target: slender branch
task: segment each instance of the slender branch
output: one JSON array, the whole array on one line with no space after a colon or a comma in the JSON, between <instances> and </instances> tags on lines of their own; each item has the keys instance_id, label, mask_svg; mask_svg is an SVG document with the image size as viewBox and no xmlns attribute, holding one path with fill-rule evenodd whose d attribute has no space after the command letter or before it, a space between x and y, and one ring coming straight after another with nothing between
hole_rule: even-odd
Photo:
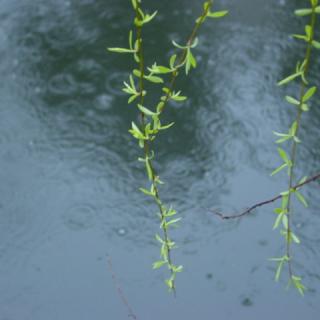
<instances>
[{"instance_id":1,"label":"slender branch","mask_svg":"<svg viewBox=\"0 0 320 320\"><path fill-rule=\"evenodd\" d=\"M118 293L118 295L123 305L124 305L128 312L128 317L130 317L136 320L138 320L138 319L130 305L118 281L115 273L113 269L112 261L110 256L108 256L107 259L109 271L110 271L114 285Z\"/></svg>"},{"instance_id":2,"label":"slender branch","mask_svg":"<svg viewBox=\"0 0 320 320\"><path fill-rule=\"evenodd\" d=\"M191 46L195 39L199 30L205 19L207 15L210 11L213 5L213 0L211 0L208 6L204 8L203 12L196 23L193 30L188 38L187 42L186 42L188 46ZM172 76L168 86L169 90L166 94L164 99L163 104L160 110L160 114L164 109L169 100L174 88L177 76L178 76L178 71L179 67L177 67L177 68L172 74ZM187 53L186 49L181 52L177 65L181 66L186 58Z\"/></svg>"},{"instance_id":3,"label":"slender branch","mask_svg":"<svg viewBox=\"0 0 320 320\"><path fill-rule=\"evenodd\" d=\"M255 204L244 211L238 214L234 215L225 215L217 211L211 210L213 213L219 217L224 220L237 219L250 214L251 212L259 207L270 204L282 198L282 195L278 195L272 198ZM305 185L320 179L320 173L317 174L309 178L305 181L292 187L293 191L297 190Z\"/></svg>"},{"instance_id":4,"label":"slender branch","mask_svg":"<svg viewBox=\"0 0 320 320\"><path fill-rule=\"evenodd\" d=\"M164 208L161 201L159 193L159 189L157 185L157 175L152 162L150 154L150 145L146 139L143 143L143 148L145 156L145 159L148 159L151 172L151 180L155 194L155 198L160 214L162 223L165 219L165 215ZM143 95L144 87L144 58L142 40L142 26L137 26L137 39L139 44L138 48L139 62L140 77L139 78L140 102L142 106L144 102L144 93ZM164 223L163 229L163 233L164 239L166 246L168 265L170 270L170 274L173 275L173 265L171 255L171 250L168 244L170 242L167 228ZM145 116L143 112L141 112L141 119L143 130L144 133L146 125ZM140 18L141 15L140 10L140 4L141 3L137 2L136 13L136 17ZM173 280L173 285L172 289L175 296L175 285Z\"/></svg>"},{"instance_id":5,"label":"slender branch","mask_svg":"<svg viewBox=\"0 0 320 320\"><path fill-rule=\"evenodd\" d=\"M293 272L292 273L291 244L291 240L290 242L292 216L291 203L292 192L291 191L293 187L295 177L295 173L294 173L296 161L297 149L298 142L295 140L293 140L291 150L291 165L289 169L289 181L288 190L289 190L287 206L287 216L288 220L287 233L287 239L286 254L288 258L288 267L290 278L292 278ZM314 37L314 31L315 27L316 19L315 5L312 6L311 25L311 33L310 38L307 45L305 57L304 77L306 77L309 70L311 54L312 44ZM302 80L301 78L300 96L298 109L296 118L296 122L297 126L295 135L298 136L299 131L301 123L301 119L303 111L304 95L306 91L306 84L303 78Z\"/></svg>"},{"instance_id":6,"label":"slender branch","mask_svg":"<svg viewBox=\"0 0 320 320\"><path fill-rule=\"evenodd\" d=\"M161 223L163 231L165 249L166 251L168 266L171 276L172 290L175 296L175 277L174 266L172 261L170 244L171 242L168 233L168 228L166 224L165 207L160 198L158 184L158 180L159 178L154 167L152 159L151 142L147 140L143 140L143 148L146 161L148 161L151 173L151 181L154 192L154 198L159 210ZM139 79L140 105L143 105L144 99L144 58L142 40L142 26L138 25L136 29L137 34L138 46L139 68L140 74ZM213 0L211 0L208 6L204 10L200 18L197 22L187 42L188 46L192 44L201 25L204 21L212 5ZM178 67L173 72L169 87L169 90L164 100L163 106L158 114L162 113L164 107L170 98L171 93L172 93L176 78L178 75ZM146 120L143 112L141 112L141 124L144 133L146 126ZM184 50L178 60L178 65L182 64L186 57L187 52ZM140 2L137 2L136 11L136 18L141 18Z\"/></svg>"}]
</instances>

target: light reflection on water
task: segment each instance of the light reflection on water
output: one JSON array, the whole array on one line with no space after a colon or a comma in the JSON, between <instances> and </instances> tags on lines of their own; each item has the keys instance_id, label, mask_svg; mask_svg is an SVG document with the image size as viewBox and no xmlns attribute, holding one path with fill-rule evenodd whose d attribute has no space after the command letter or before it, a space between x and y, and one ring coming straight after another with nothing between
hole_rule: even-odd
<instances>
[{"instance_id":1,"label":"light reflection on water","mask_svg":"<svg viewBox=\"0 0 320 320\"><path fill-rule=\"evenodd\" d=\"M178 281L178 299L174 300L164 292L162 272L153 272L149 266L159 253L152 236L159 230L154 206L136 190L146 182L138 161L139 150L127 132L130 122L136 115L134 108L128 107L120 88L129 71L130 59L107 54L105 48L109 45L119 45L126 40L130 13L127 1L38 1L3 1L0 6L1 93L0 98L0 193L0 319L123 319L127 316L117 296L106 261L107 253L112 256L114 266L132 305L141 319L211 319L213 315L221 319L266 319L270 306L280 315L284 313L294 319L316 319L319 284L319 184L310 185L304 190L311 202L308 211L297 205L295 223L302 245L295 249L299 273L303 275L311 291L303 300L272 281L274 269L266 259L282 253L282 239L271 230L273 221L272 208L263 208L246 220L235 222L221 222L210 212L210 208L233 212L285 189L284 177L270 178L269 173L278 161L271 130L279 131L290 123L293 113L282 100L287 91L278 89L275 84L279 78L290 72L300 47L288 38L288 34L299 28L299 23L287 14L297 3L254 1L221 1L233 14L227 19L209 24L203 28L197 55L199 67L190 79L181 79L178 84L191 99L184 105L172 105L166 110L165 118L176 122L176 126L156 143L158 154L156 166L166 183L162 190L163 197L177 208L183 219L180 229L174 233L181 248L174 253L177 261L184 264L186 269ZM180 0L149 4L164 13L145 34L150 40L150 55L154 54L163 62L170 39L183 40L194 13L199 7L197 2ZM319 98L316 98L313 111L305 116L298 174L317 172L320 156L317 146L319 131ZM155 43L155 31L160 37Z\"/></svg>"}]
</instances>

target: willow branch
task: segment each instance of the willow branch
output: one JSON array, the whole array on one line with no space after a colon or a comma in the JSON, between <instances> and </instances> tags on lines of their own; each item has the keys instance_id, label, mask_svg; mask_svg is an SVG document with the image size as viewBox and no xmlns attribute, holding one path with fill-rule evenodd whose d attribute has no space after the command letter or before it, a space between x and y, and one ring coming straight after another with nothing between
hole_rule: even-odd
<instances>
[{"instance_id":1,"label":"willow branch","mask_svg":"<svg viewBox=\"0 0 320 320\"><path fill-rule=\"evenodd\" d=\"M237 219L250 214L252 211L258 208L272 203L282 198L282 195L278 195L268 200L263 201L255 204L244 211L238 214L234 215L225 215L217 211L213 211L213 213L219 217L224 220L235 219ZM307 180L292 187L292 190L295 191L304 186L319 179L320 179L320 173L319 173L315 175L307 179Z\"/></svg>"},{"instance_id":2,"label":"willow branch","mask_svg":"<svg viewBox=\"0 0 320 320\"><path fill-rule=\"evenodd\" d=\"M128 312L128 317L130 317L136 320L138 320L138 319L130 305L118 281L115 273L113 269L112 261L110 256L108 256L107 259L109 271L110 271L114 285L117 291L119 297L123 305L124 305Z\"/></svg>"},{"instance_id":3,"label":"willow branch","mask_svg":"<svg viewBox=\"0 0 320 320\"><path fill-rule=\"evenodd\" d=\"M206 17L208 13L211 9L213 5L213 0L211 0L208 6L204 8L204 9L201 15L195 25L186 43L186 44L190 46L194 41L201 26L203 24ZM172 76L168 86L169 90L166 94L165 97L163 105L160 111L161 114L170 99L170 97L174 89L176 81L178 75L178 71L179 67L172 73ZM181 66L186 58L187 52L187 50L183 50L179 56L177 66Z\"/></svg>"}]
</instances>

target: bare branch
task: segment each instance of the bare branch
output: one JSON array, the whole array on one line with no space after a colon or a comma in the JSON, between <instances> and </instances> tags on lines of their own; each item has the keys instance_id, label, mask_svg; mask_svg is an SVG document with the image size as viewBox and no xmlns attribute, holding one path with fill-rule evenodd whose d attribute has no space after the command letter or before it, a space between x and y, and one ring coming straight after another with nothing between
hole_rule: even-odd
<instances>
[{"instance_id":1,"label":"bare branch","mask_svg":"<svg viewBox=\"0 0 320 320\"><path fill-rule=\"evenodd\" d=\"M122 289L119 284L116 276L113 269L112 261L110 256L107 257L107 258L109 270L112 276L113 281L118 293L119 297L121 300L121 301L126 308L128 312L128 317L138 320L137 316L134 313Z\"/></svg>"},{"instance_id":2,"label":"bare branch","mask_svg":"<svg viewBox=\"0 0 320 320\"><path fill-rule=\"evenodd\" d=\"M225 215L219 212L212 210L211 209L212 212L223 220L236 219L240 218L249 214L254 210L259 207L272 203L282 198L282 195L278 195L268 200L257 203L240 213L235 215ZM317 174L309 178L305 181L292 187L293 190L297 190L305 185L315 181L319 179L320 177L320 173Z\"/></svg>"}]
</instances>

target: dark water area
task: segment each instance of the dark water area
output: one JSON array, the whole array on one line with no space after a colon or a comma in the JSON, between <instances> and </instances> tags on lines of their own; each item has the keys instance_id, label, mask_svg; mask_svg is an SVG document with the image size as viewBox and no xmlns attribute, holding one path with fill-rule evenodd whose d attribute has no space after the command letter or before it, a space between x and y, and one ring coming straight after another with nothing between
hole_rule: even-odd
<instances>
[{"instance_id":1,"label":"dark water area","mask_svg":"<svg viewBox=\"0 0 320 320\"><path fill-rule=\"evenodd\" d=\"M278 88L276 82L292 72L292 68L304 52L303 44L291 39L288 34L301 32L305 20L296 18L292 13L295 8L308 5L308 1L271 0L226 0L216 1L218 7L231 11L226 19L208 21L201 31L199 47L195 51L200 66L188 78L182 77L177 84L190 99L184 104L171 104L166 110L165 118L177 124L157 142L157 168L166 184L161 190L163 199L177 209L183 221L173 235L180 248L174 252L174 260L186 267L177 280L177 299L167 293L164 283L165 270L155 271L151 269L152 262L158 259L159 249L153 237L160 230L154 207L137 189L147 183L144 171L136 160L140 151L128 133L130 122L137 117L136 109L126 104L127 98L121 91L122 81L127 78L132 66L131 58L106 52L106 47L125 45L133 16L129 0L0 0L0 320L113 320L128 319L127 311L117 293L108 264L108 256L112 258L113 268L131 306L140 320L181 319L221 320L246 319L319 319L320 261L320 204L319 182L306 186L303 192L309 201L308 210L295 203L294 227L302 245L294 247L295 268L309 290L303 299L293 290L286 290L286 271L278 284L274 282L274 264L267 259L284 254L283 239L272 227L274 220L273 205L260 208L252 215L239 221L221 221L208 210L213 207L230 214L285 190L287 178L284 173L270 178L270 172L280 164L272 131L285 131L295 114L283 99L287 93L293 94L298 87ZM191 30L191 26L201 7L201 0L146 1L145 7L159 10L158 18L145 30L145 46L149 62L165 63L172 52L171 39L182 43ZM319 171L320 94L316 94L310 113L304 113L298 157L298 176L310 175ZM310 80L319 86L319 52L314 51Z\"/></svg>"}]
</instances>

